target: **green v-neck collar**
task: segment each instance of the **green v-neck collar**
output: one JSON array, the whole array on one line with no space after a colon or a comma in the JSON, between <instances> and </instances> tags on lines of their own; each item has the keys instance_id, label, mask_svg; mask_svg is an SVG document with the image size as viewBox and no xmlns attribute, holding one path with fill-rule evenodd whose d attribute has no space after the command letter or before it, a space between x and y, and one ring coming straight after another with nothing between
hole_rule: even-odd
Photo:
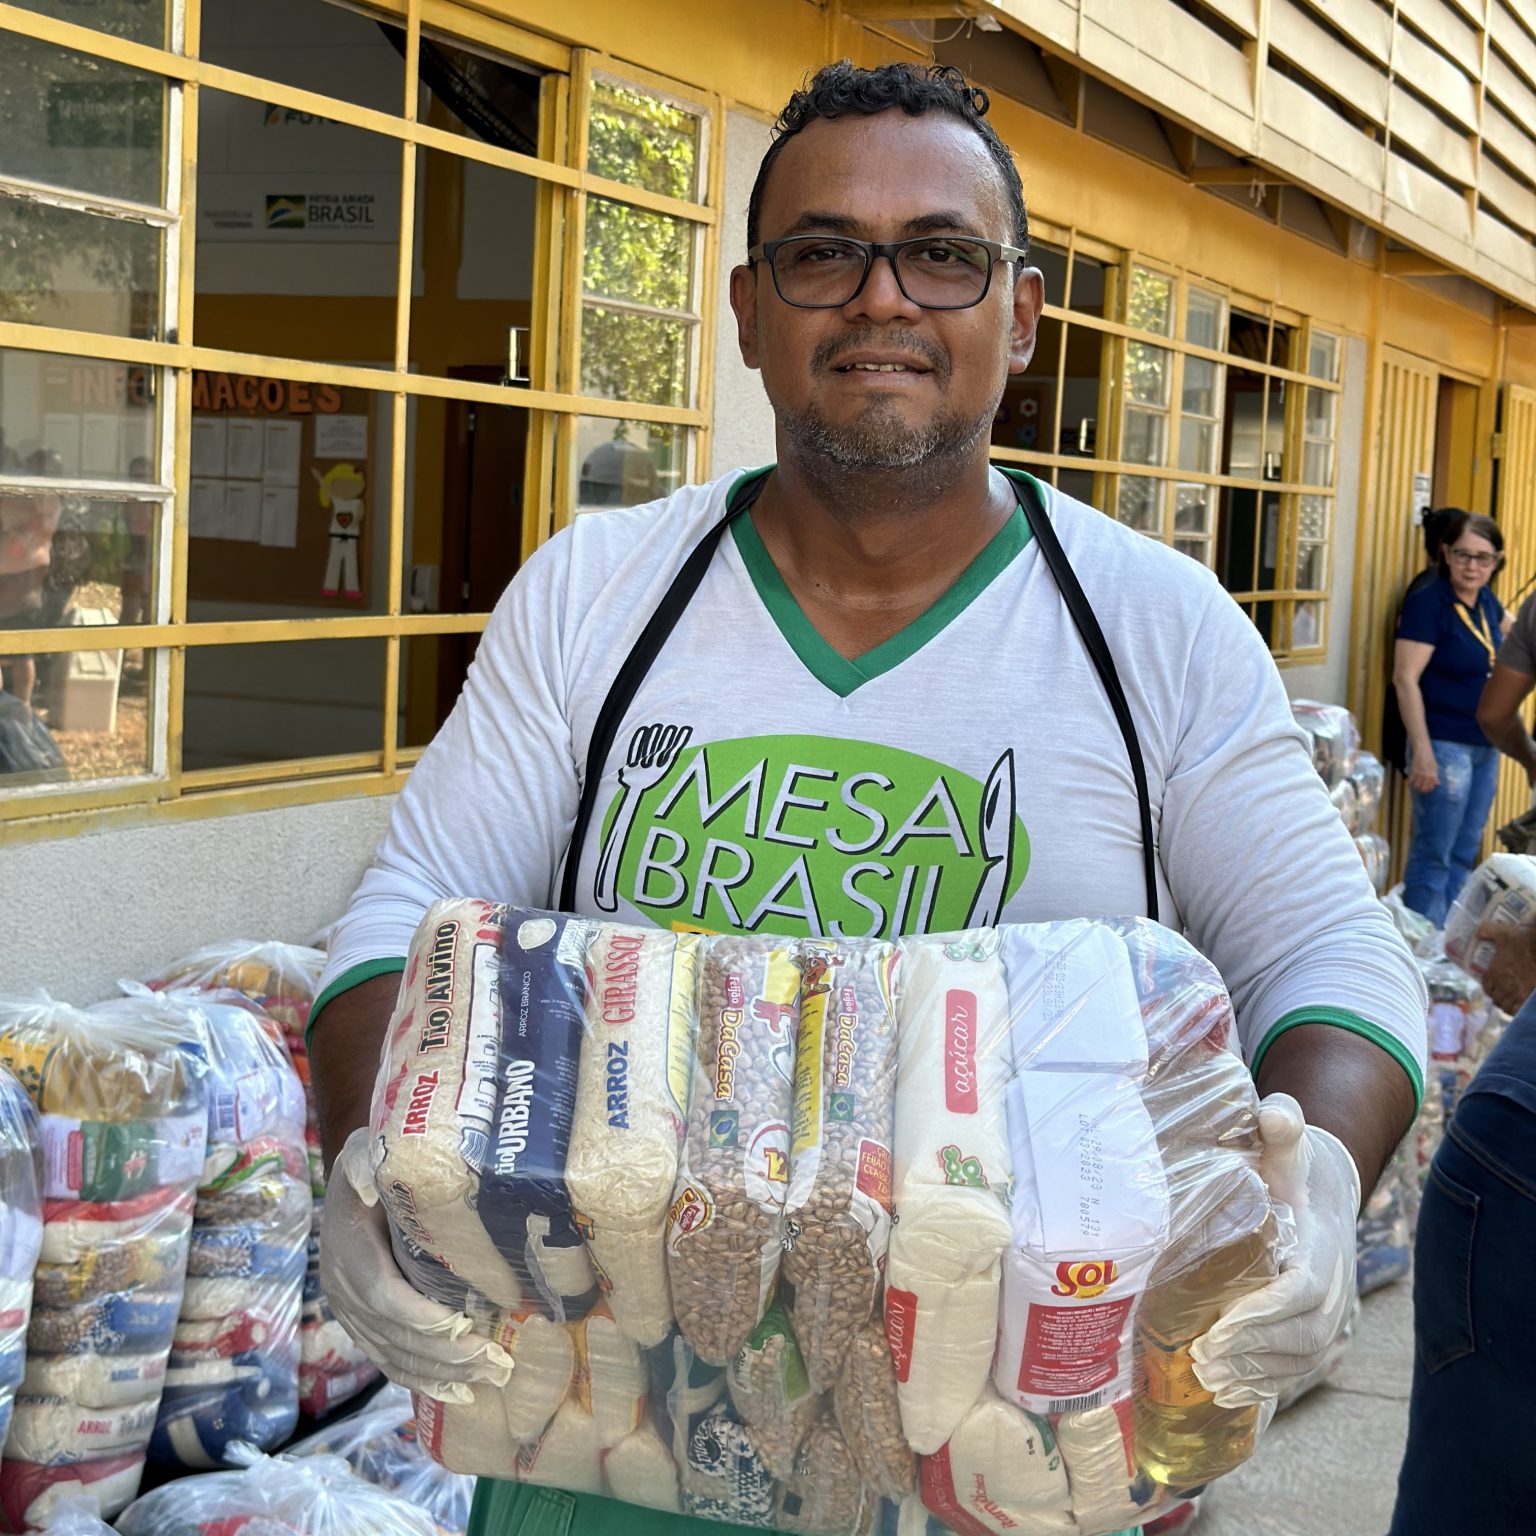
<instances>
[{"instance_id":1,"label":"green v-neck collar","mask_svg":"<svg viewBox=\"0 0 1536 1536\"><path fill-rule=\"evenodd\" d=\"M732 520L730 532L758 596L784 638L809 672L835 695L846 698L862 685L897 667L931 641L966 610L1027 546L1033 534L1021 506L1016 505L1011 516L954 582L923 614L885 641L857 658L845 658L816 630L789 589L756 530L750 511ZM1003 470L1016 483L1020 478L1034 482L1041 506L1047 501L1042 487L1020 471Z\"/></svg>"}]
</instances>

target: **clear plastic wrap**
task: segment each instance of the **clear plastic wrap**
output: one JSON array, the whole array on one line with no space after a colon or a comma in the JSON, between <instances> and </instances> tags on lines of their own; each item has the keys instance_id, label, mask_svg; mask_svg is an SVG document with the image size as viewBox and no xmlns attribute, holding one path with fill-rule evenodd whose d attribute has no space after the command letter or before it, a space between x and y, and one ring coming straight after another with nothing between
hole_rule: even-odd
<instances>
[{"instance_id":1,"label":"clear plastic wrap","mask_svg":"<svg viewBox=\"0 0 1536 1536\"><path fill-rule=\"evenodd\" d=\"M1384 837L1374 833L1368 833L1355 837L1355 844L1372 885L1379 897L1386 892L1390 865L1390 845Z\"/></svg>"},{"instance_id":2,"label":"clear plastic wrap","mask_svg":"<svg viewBox=\"0 0 1536 1536\"><path fill-rule=\"evenodd\" d=\"M208 1070L207 1151L195 1203L183 1298L150 1455L156 1463L200 1469L221 1465L231 1441L271 1450L291 1435L298 1417L299 1320L311 1217L311 1190L305 1142L305 1099L277 1025L241 992L174 989L158 994L165 1006L185 1008L189 1030L200 1029Z\"/></svg>"},{"instance_id":3,"label":"clear plastic wrap","mask_svg":"<svg viewBox=\"0 0 1536 1536\"><path fill-rule=\"evenodd\" d=\"M1257 1094L1233 1046L1231 1007L1215 970L1170 930L1137 920L1052 923L885 943L672 936L459 899L434 906L416 935L374 1094L375 1176L407 1275L514 1355L507 1387L476 1386L470 1404L416 1403L423 1445L445 1465L734 1522L827 1536L859 1536L898 1509L923 1509L963 1531L1108 1533L1154 1520L1252 1452L1260 1411L1218 1408L1195 1379L1188 1348L1228 1304L1276 1274L1292 1225L1258 1176ZM492 1139L540 1120L546 1099L536 1091L511 1101L506 1085L536 1076L539 1057L520 1043L549 1017L555 1034L554 1119L564 1114L571 1019L583 1019L568 1155L583 1157L579 1211L598 1197L604 1155L625 1194L579 1232L623 1218L632 1310L619 1309L613 1266L594 1264L605 1301L561 1322L542 1294L524 1298L519 1245L495 1239L530 1208L560 1214L548 1128L526 1164L488 1186ZM653 1124L644 1145L646 1176L665 1183L682 1142L666 1225L608 1121L629 1119L641 1080L681 1126ZM657 1343L656 1266L664 1253L677 1327Z\"/></svg>"},{"instance_id":4,"label":"clear plastic wrap","mask_svg":"<svg viewBox=\"0 0 1536 1536\"><path fill-rule=\"evenodd\" d=\"M40 1528L41 1536L114 1536L112 1529L96 1515L96 1502L89 1497L71 1496L62 1498L52 1505L45 1522Z\"/></svg>"},{"instance_id":5,"label":"clear plastic wrap","mask_svg":"<svg viewBox=\"0 0 1536 1536\"><path fill-rule=\"evenodd\" d=\"M1403 887L1400 883L1382 896L1381 900L1399 933L1418 959L1434 958L1442 952L1442 934L1428 918L1408 907L1403 899Z\"/></svg>"},{"instance_id":6,"label":"clear plastic wrap","mask_svg":"<svg viewBox=\"0 0 1536 1536\"><path fill-rule=\"evenodd\" d=\"M1360 803L1355 785L1351 778L1344 778L1330 791L1330 798L1346 829L1353 836L1357 836L1365 830L1361 823Z\"/></svg>"},{"instance_id":7,"label":"clear plastic wrap","mask_svg":"<svg viewBox=\"0 0 1536 1536\"><path fill-rule=\"evenodd\" d=\"M38 1116L32 1101L13 1075L0 1067L0 1445L4 1442L11 1420L15 1395L24 1374L27 1335L34 1294L34 1275L40 1255L42 1236L43 1171Z\"/></svg>"},{"instance_id":8,"label":"clear plastic wrap","mask_svg":"<svg viewBox=\"0 0 1536 1536\"><path fill-rule=\"evenodd\" d=\"M1370 752L1360 751L1346 781L1353 787L1356 805L1356 825L1352 830L1358 835L1375 831L1381 803L1385 792L1386 770L1382 761Z\"/></svg>"},{"instance_id":9,"label":"clear plastic wrap","mask_svg":"<svg viewBox=\"0 0 1536 1536\"><path fill-rule=\"evenodd\" d=\"M321 1417L378 1379L378 1370L333 1317L319 1283L319 1236L325 1183L321 1142L310 1079L305 1032L326 959L319 949L275 942L235 940L203 947L168 966L147 981L152 988L193 987L208 990L231 989L242 993L277 1024L306 1098L305 1143L308 1155L313 1206L303 1290L300 1330L299 1402L302 1414Z\"/></svg>"},{"instance_id":10,"label":"clear plastic wrap","mask_svg":"<svg viewBox=\"0 0 1536 1536\"><path fill-rule=\"evenodd\" d=\"M1491 943L1475 938L1480 926L1496 923L1527 927L1536 924L1536 856L1496 852L1481 864L1468 879L1447 916L1444 933L1444 953L1477 980L1481 980L1494 953Z\"/></svg>"},{"instance_id":11,"label":"clear plastic wrap","mask_svg":"<svg viewBox=\"0 0 1536 1536\"><path fill-rule=\"evenodd\" d=\"M430 1518L390 1492L361 1479L340 1457L315 1455L303 1458L259 1456L245 1468L182 1479L160 1486L133 1503L116 1522L120 1536L288 1536L437 1536Z\"/></svg>"},{"instance_id":12,"label":"clear plastic wrap","mask_svg":"<svg viewBox=\"0 0 1536 1536\"><path fill-rule=\"evenodd\" d=\"M78 1010L46 996L0 1002L0 1061L14 1072L38 1108L44 1204L37 1287L28 1328L26 1366L0 1468L0 1508L13 1529L39 1522L57 1497L74 1492L93 1499L108 1518L133 1498L151 1437L182 1293L195 1190L203 1170L207 1131L204 1053L183 1012L148 994Z\"/></svg>"},{"instance_id":13,"label":"clear plastic wrap","mask_svg":"<svg viewBox=\"0 0 1536 1536\"><path fill-rule=\"evenodd\" d=\"M1359 748L1359 730L1351 713L1343 706L1295 698L1291 703L1293 717L1310 738L1313 765L1331 791L1355 770Z\"/></svg>"},{"instance_id":14,"label":"clear plastic wrap","mask_svg":"<svg viewBox=\"0 0 1536 1536\"><path fill-rule=\"evenodd\" d=\"M427 1453L420 1440L410 1395L404 1388L388 1385L361 1410L287 1449L285 1456L302 1459L316 1455L341 1457L362 1480L391 1493L428 1516L440 1536L462 1536L467 1529L475 1479L449 1471Z\"/></svg>"}]
</instances>

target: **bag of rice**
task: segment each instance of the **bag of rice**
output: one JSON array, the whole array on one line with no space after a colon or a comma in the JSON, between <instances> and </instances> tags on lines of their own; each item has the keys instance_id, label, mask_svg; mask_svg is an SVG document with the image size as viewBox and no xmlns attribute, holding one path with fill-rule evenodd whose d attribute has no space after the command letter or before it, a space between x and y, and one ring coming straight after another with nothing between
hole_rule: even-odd
<instances>
[{"instance_id":1,"label":"bag of rice","mask_svg":"<svg viewBox=\"0 0 1536 1536\"><path fill-rule=\"evenodd\" d=\"M895 1363L904 1432L913 1450L930 1455L944 1444L985 1388L995 1351L1002 1256L1011 1236L1006 1200L1011 1176L1004 1096L1011 1070L1007 990L995 931L974 930L939 941L903 941L898 1015L900 1034L895 1113L895 1199L898 1221L890 1241L884 1316Z\"/></svg>"},{"instance_id":2,"label":"bag of rice","mask_svg":"<svg viewBox=\"0 0 1536 1536\"><path fill-rule=\"evenodd\" d=\"M694 986L698 960L697 938L603 925L589 947L588 966L592 977L566 1176L572 1203L614 1319L636 1343L648 1347L664 1340L674 1320L665 1251L667 1213L676 1181L692 1070Z\"/></svg>"},{"instance_id":3,"label":"bag of rice","mask_svg":"<svg viewBox=\"0 0 1536 1536\"><path fill-rule=\"evenodd\" d=\"M608 1493L613 1497L639 1506L680 1514L677 1465L656 1427L646 1422L610 1449L602 1452L602 1469Z\"/></svg>"},{"instance_id":4,"label":"bag of rice","mask_svg":"<svg viewBox=\"0 0 1536 1536\"><path fill-rule=\"evenodd\" d=\"M1496 852L1478 866L1466 883L1445 920L1444 953L1480 982L1494 954L1492 943L1475 938L1479 927L1493 923L1529 926L1536 922L1536 856Z\"/></svg>"}]
</instances>

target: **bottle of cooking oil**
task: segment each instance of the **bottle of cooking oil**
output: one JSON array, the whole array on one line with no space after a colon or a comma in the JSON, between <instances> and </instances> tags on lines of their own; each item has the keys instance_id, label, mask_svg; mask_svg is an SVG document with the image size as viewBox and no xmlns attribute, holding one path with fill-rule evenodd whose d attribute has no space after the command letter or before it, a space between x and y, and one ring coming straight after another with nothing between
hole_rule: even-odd
<instances>
[{"instance_id":1,"label":"bottle of cooking oil","mask_svg":"<svg viewBox=\"0 0 1536 1536\"><path fill-rule=\"evenodd\" d=\"M1170 1242L1149 1281L1138 1316L1139 1377L1135 1421L1136 1461L1152 1481L1175 1490L1194 1490L1246 1461L1255 1446L1259 1408L1220 1408L1196 1377L1189 1348L1233 1302L1275 1276L1279 1232L1267 1191L1252 1162L1228 1151L1187 1157L1169 1167L1171 1203Z\"/></svg>"}]
</instances>

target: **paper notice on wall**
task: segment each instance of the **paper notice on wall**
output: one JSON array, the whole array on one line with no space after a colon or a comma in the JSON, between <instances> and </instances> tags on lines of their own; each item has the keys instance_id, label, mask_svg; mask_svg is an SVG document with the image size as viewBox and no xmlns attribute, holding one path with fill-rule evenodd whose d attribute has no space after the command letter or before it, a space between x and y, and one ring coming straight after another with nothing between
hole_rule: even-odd
<instances>
[{"instance_id":1,"label":"paper notice on wall","mask_svg":"<svg viewBox=\"0 0 1536 1536\"><path fill-rule=\"evenodd\" d=\"M292 487L265 485L262 495L260 531L260 543L265 546L291 548L297 546L298 488Z\"/></svg>"},{"instance_id":2,"label":"paper notice on wall","mask_svg":"<svg viewBox=\"0 0 1536 1536\"><path fill-rule=\"evenodd\" d=\"M189 534L195 538L220 539L225 537L226 481L214 478L193 478L190 485Z\"/></svg>"},{"instance_id":3,"label":"paper notice on wall","mask_svg":"<svg viewBox=\"0 0 1536 1536\"><path fill-rule=\"evenodd\" d=\"M227 421L227 475L232 479L262 479L265 448L264 448L263 422L253 418L233 417Z\"/></svg>"},{"instance_id":4,"label":"paper notice on wall","mask_svg":"<svg viewBox=\"0 0 1536 1536\"><path fill-rule=\"evenodd\" d=\"M1416 472L1413 478L1411 504L1411 521L1416 525L1422 522L1423 516L1430 508L1432 500L1432 475L1427 472Z\"/></svg>"},{"instance_id":5,"label":"paper notice on wall","mask_svg":"<svg viewBox=\"0 0 1536 1536\"><path fill-rule=\"evenodd\" d=\"M259 481L228 481L226 485L225 516L225 537L232 540L259 542L261 537L263 500L263 487Z\"/></svg>"},{"instance_id":6,"label":"paper notice on wall","mask_svg":"<svg viewBox=\"0 0 1536 1536\"><path fill-rule=\"evenodd\" d=\"M227 467L227 420L221 417L209 416L194 416L192 422L191 467L193 477L224 477Z\"/></svg>"},{"instance_id":7,"label":"paper notice on wall","mask_svg":"<svg viewBox=\"0 0 1536 1536\"><path fill-rule=\"evenodd\" d=\"M318 459L344 459L360 461L366 458L368 450L368 418L363 415L321 415L314 417L315 428L314 457Z\"/></svg>"},{"instance_id":8,"label":"paper notice on wall","mask_svg":"<svg viewBox=\"0 0 1536 1536\"><path fill-rule=\"evenodd\" d=\"M302 424L296 421L268 420L264 425L264 463L262 479L265 485L271 487L296 487L299 482L302 440Z\"/></svg>"},{"instance_id":9,"label":"paper notice on wall","mask_svg":"<svg viewBox=\"0 0 1536 1536\"><path fill-rule=\"evenodd\" d=\"M124 472L119 457L119 416L93 413L83 416L81 436L81 474L89 478L118 478Z\"/></svg>"},{"instance_id":10,"label":"paper notice on wall","mask_svg":"<svg viewBox=\"0 0 1536 1536\"><path fill-rule=\"evenodd\" d=\"M80 453L81 421L77 415L62 413L48 413L44 415L43 432L44 449L52 459L56 455L57 462L50 464L49 473L70 477L80 475Z\"/></svg>"}]
</instances>

